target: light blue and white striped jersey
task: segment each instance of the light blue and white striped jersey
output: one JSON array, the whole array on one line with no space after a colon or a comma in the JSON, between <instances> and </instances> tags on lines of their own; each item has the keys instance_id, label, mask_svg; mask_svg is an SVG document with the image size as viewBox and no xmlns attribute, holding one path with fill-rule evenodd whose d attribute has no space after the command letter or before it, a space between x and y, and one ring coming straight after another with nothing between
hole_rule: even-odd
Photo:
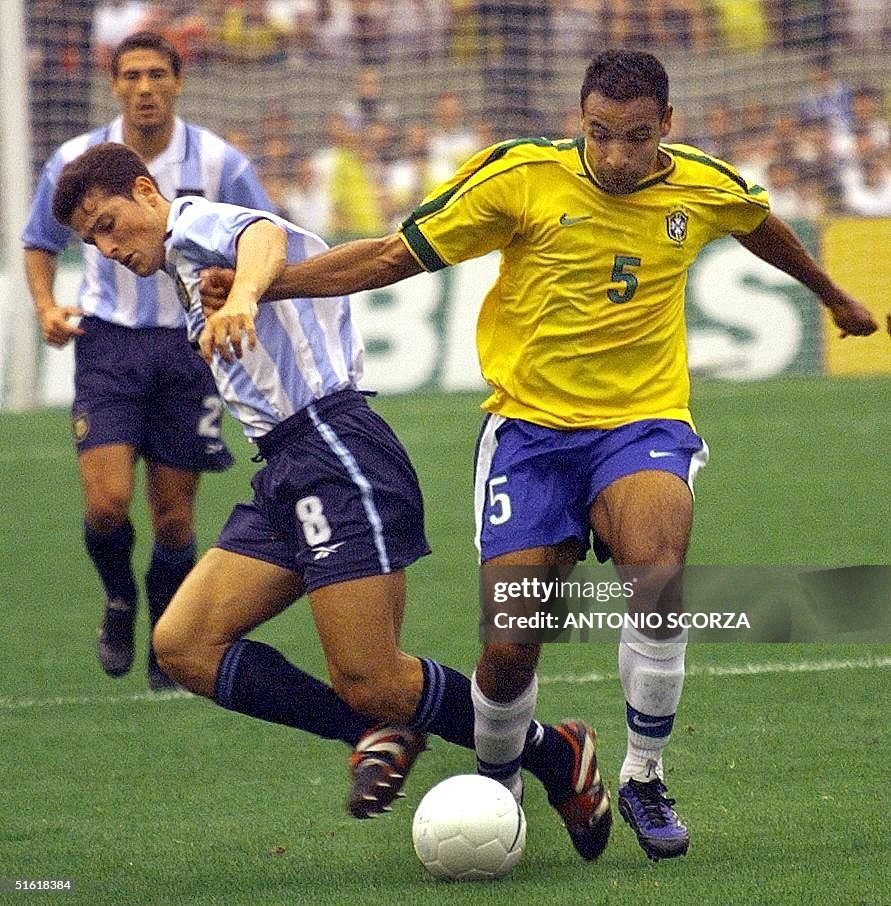
<instances>
[{"instance_id":1,"label":"light blue and white striped jersey","mask_svg":"<svg viewBox=\"0 0 891 906\"><path fill-rule=\"evenodd\" d=\"M348 296L329 298L297 298L260 304L256 320L257 344L253 351L244 346L242 358L227 363L216 353L210 367L221 395L249 439L259 437L312 402L337 391L355 387L363 374L363 342L352 320ZM271 213L222 203L212 203L200 198L184 198L173 201L167 225L166 267L186 311L187 329L190 341L197 342L205 323L199 289L201 270L211 266L235 268L237 239L250 224L264 218L285 229L287 236L287 262L292 265L329 248L322 239Z\"/></svg>"},{"instance_id":2,"label":"light blue and white striped jersey","mask_svg":"<svg viewBox=\"0 0 891 906\"><path fill-rule=\"evenodd\" d=\"M275 210L250 161L239 151L210 131L177 118L169 146L147 165L163 196L169 199L189 195L265 210ZM169 281L163 274L140 277L101 255L94 246L83 245L84 269L78 303L84 312L106 321L131 328L154 327L183 327L183 310ZM61 168L93 145L106 141L123 142L122 118L118 117L108 125L76 137L63 144L44 166L22 238L25 247L42 249L54 254L61 252L77 234L57 222L52 213L52 198Z\"/></svg>"}]
</instances>

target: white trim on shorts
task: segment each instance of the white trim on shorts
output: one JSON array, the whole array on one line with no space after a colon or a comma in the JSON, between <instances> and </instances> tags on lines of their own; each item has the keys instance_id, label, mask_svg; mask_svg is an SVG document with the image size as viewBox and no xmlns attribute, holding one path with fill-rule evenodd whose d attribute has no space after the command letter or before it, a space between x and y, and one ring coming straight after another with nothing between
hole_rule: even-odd
<instances>
[{"instance_id":1,"label":"white trim on shorts","mask_svg":"<svg viewBox=\"0 0 891 906\"><path fill-rule=\"evenodd\" d=\"M306 409L315 427L332 451L344 466L359 491L363 506L370 525L382 573L390 573L392 569L384 537L382 520L373 500L373 490L371 484L362 472L353 455L340 439L334 429L327 422L322 422L314 405L309 405Z\"/></svg>"},{"instance_id":2,"label":"white trim on shorts","mask_svg":"<svg viewBox=\"0 0 891 906\"><path fill-rule=\"evenodd\" d=\"M481 558L481 542L482 520L486 502L486 485L488 481L492 464L498 444L496 432L507 420L504 416L497 414L489 414L487 418L477 446L474 477L474 520L475 526L474 543Z\"/></svg>"},{"instance_id":3,"label":"white trim on shorts","mask_svg":"<svg viewBox=\"0 0 891 906\"><path fill-rule=\"evenodd\" d=\"M690 461L686 482L695 501L694 481L700 471L709 462L710 451L706 441L694 429L694 433L699 437L702 442L702 446L699 451L693 454Z\"/></svg>"}]
</instances>

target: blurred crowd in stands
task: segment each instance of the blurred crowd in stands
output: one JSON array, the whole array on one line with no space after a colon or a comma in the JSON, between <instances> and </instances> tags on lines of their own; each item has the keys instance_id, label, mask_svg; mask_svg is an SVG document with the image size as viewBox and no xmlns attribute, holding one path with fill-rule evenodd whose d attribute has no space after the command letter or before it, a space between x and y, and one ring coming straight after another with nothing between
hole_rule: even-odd
<instances>
[{"instance_id":1,"label":"blurred crowd in stands","mask_svg":"<svg viewBox=\"0 0 891 906\"><path fill-rule=\"evenodd\" d=\"M255 160L269 190L288 217L329 238L378 234L397 224L425 193L449 175L473 152L500 138L488 120L467 116L461 97L452 90L439 91L425 120L406 120L383 96L379 68L369 65L360 69L353 95L327 117L325 145L304 155L286 140L294 130L284 105L271 111L253 140L245 133L231 132L226 136ZM797 110L778 113L753 100L741 108L725 99L714 102L705 113L705 130L695 135L685 131L683 111L678 111L670 141L690 143L735 165L747 180L770 189L773 209L784 218L819 219L830 215L891 216L891 133L881 91L870 85L849 86L815 64L811 83L803 94ZM579 111L575 105L565 110L548 134L555 137L574 136L579 132Z\"/></svg>"},{"instance_id":2,"label":"blurred crowd in stands","mask_svg":"<svg viewBox=\"0 0 891 906\"><path fill-rule=\"evenodd\" d=\"M94 44L99 54L107 53L128 32L139 26L164 30L191 64L208 59L273 60L296 56L325 60L355 59L360 64L379 64L401 53L413 57L444 53L457 57L497 53L508 45L523 52L518 33L527 33L535 44L541 42L561 52L583 52L593 46L627 45L706 52L836 45L886 47L891 36L891 11L886 0L95 0Z\"/></svg>"},{"instance_id":3,"label":"blurred crowd in stands","mask_svg":"<svg viewBox=\"0 0 891 906\"><path fill-rule=\"evenodd\" d=\"M354 95L326 117L325 139L320 147L303 154L283 137L293 133L288 112L281 106L267 117L260 131L252 137L241 131L230 131L224 136L254 159L267 189L289 219L332 240L385 233L411 211L428 191L455 171L473 152L497 141L487 121L467 117L460 95L447 89L437 95L425 120L405 119L395 107L382 99L380 71L373 65L360 70Z\"/></svg>"},{"instance_id":4,"label":"blurred crowd in stands","mask_svg":"<svg viewBox=\"0 0 891 906\"><path fill-rule=\"evenodd\" d=\"M864 216L891 216L891 131L883 91L871 84L850 85L835 76L823 61L812 64L811 80L804 90L796 110L771 111L754 99L741 108L726 101L717 101L705 112L705 133L684 139L733 164L747 179L770 189L772 208L783 218L819 218L842 213Z\"/></svg>"},{"instance_id":5,"label":"blurred crowd in stands","mask_svg":"<svg viewBox=\"0 0 891 906\"><path fill-rule=\"evenodd\" d=\"M225 63L336 65L357 73L352 91L326 119L325 138L320 147L300 147L287 98L266 110L258 128L231 128L225 136L251 156L285 215L331 240L382 233L399 221L422 197L474 151L506 136L504 116L467 113L461 91L407 83L404 92L425 91L432 99L422 120L403 114L393 99L399 92L383 91L382 64L401 55L421 62L438 57L481 61L494 104L516 108L533 96L522 80L542 78L567 55L586 56L594 47L623 45L710 55L773 48L791 48L814 59L796 108L771 109L756 97L715 98L692 127L686 111L677 109L670 141L687 142L734 164L747 179L769 188L774 209L783 217L817 219L831 215L891 216L891 145L886 84L850 83L834 74L830 61L847 47L886 53L891 37L891 2L884 0L502 0L175 0L93 0L87 42L90 68L107 68L112 50L131 31L146 28L163 32L181 51L188 71ZM578 107L560 111L519 111L537 132L560 138L578 133ZM54 6L49 0L30 0L31 18ZM31 106L40 116L40 82ZM62 53L61 66L77 66ZM490 59L500 59L503 65L485 68Z\"/></svg>"}]
</instances>

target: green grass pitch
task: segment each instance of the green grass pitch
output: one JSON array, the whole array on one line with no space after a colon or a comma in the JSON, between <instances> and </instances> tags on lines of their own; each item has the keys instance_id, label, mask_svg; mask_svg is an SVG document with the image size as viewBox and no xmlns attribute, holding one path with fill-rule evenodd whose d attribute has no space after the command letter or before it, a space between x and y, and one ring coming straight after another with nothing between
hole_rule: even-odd
<instances>
[{"instance_id":1,"label":"green grass pitch","mask_svg":"<svg viewBox=\"0 0 891 906\"><path fill-rule=\"evenodd\" d=\"M93 904L460 904L531 904L549 901L619 904L886 904L891 902L887 823L891 645L692 645L688 653L688 678L667 760L669 788L692 832L688 857L651 865L618 815L609 848L593 866L578 859L538 785L527 783L528 845L511 877L489 884L446 884L427 878L409 841L412 812L426 789L449 774L473 770L472 756L436 739L409 779L406 797L387 818L357 823L344 812L347 752L343 747L228 713L197 697L150 695L144 677L145 617L141 618L137 663L129 677L114 681L103 676L93 653L101 596L81 545L80 496L64 411L0 416L0 479L3 489L0 560L0 878L74 878L74 893L41 894L41 901ZM891 562L890 378L855 380L793 379L745 385L700 382L693 393L697 426L710 443L712 460L699 478L691 563L848 564ZM426 494L428 531L435 553L411 569L404 646L470 671L478 651L475 552L472 542L471 457L479 419L477 395L382 398L373 404L391 421L413 455ZM551 720L580 715L598 727L602 770L613 788L624 747L624 711L613 646L570 644L546 647L541 664L540 717ZM249 495L250 450L231 423L226 429L239 463L231 472L204 480L199 530L201 546L210 544L233 503ZM257 633L306 669L322 674L323 659L304 605L300 602ZM138 570L144 572L148 548L144 504L135 509ZM38 895L0 892L0 902L32 902Z\"/></svg>"}]
</instances>

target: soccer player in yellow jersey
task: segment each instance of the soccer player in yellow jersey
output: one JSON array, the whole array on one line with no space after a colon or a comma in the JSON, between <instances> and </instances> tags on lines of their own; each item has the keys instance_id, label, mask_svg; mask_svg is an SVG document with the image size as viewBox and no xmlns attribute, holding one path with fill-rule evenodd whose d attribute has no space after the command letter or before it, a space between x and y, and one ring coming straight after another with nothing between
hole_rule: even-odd
<instances>
[{"instance_id":1,"label":"soccer player in yellow jersey","mask_svg":"<svg viewBox=\"0 0 891 906\"><path fill-rule=\"evenodd\" d=\"M601 558L611 556L618 570L662 566L648 575L648 608L679 609L679 584L671 578L684 562L692 525L692 480L708 458L707 444L696 434L690 414L684 305L687 270L704 244L730 234L751 252L805 284L827 306L842 335L870 335L878 326L866 308L836 285L771 210L765 190L748 184L731 166L689 146L665 144L671 125L667 75L658 60L648 53L620 50L600 53L587 68L581 90L581 139L561 141L530 139L500 143L477 154L423 202L392 236L349 243L286 270L270 297L339 295L379 287L426 270L433 271L499 249L500 275L482 303L476 338L483 375L491 387L475 463L477 537L483 568L567 564L583 557L591 544ZM682 692L686 638L624 630L619 647L619 672L627 704L627 754L619 775L619 810L652 860L683 855L690 839L665 788L662 759ZM520 768L527 765L535 701L539 645L485 641L473 679L476 752L480 771L496 778L520 795ZM600 852L609 833L609 801L590 784L591 803L565 822L581 855ZM251 315L230 302L210 317L201 342L206 353L240 336ZM596 769L594 733L588 730L577 752ZM225 274L206 276L208 298L225 295Z\"/></svg>"}]
</instances>

